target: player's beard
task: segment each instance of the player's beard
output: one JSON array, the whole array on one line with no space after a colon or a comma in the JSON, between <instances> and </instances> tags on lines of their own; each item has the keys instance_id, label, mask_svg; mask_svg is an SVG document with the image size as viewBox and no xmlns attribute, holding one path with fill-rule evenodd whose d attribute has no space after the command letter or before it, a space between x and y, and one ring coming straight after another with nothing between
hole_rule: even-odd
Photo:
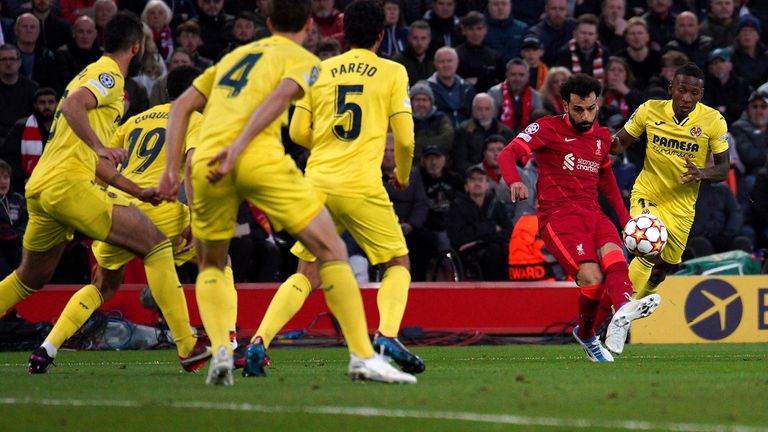
<instances>
[{"instance_id":1,"label":"player's beard","mask_svg":"<svg viewBox=\"0 0 768 432\"><path fill-rule=\"evenodd\" d=\"M590 122L585 121L583 122L576 122L569 114L569 120L574 129L579 132L582 133L589 131L592 127L594 120Z\"/></svg>"}]
</instances>

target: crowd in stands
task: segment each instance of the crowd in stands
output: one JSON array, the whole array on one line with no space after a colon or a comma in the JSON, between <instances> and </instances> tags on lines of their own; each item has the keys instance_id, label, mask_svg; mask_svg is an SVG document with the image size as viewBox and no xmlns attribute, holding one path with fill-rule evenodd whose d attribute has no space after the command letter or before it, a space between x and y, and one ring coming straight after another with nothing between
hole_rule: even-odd
<instances>
[{"instance_id":1,"label":"crowd in stands","mask_svg":"<svg viewBox=\"0 0 768 432\"><path fill-rule=\"evenodd\" d=\"M752 250L768 246L768 24L768 1L746 0L383 0L388 24L377 53L403 65L408 71L416 141L410 187L403 192L388 188L409 247L414 281L428 278L432 261L449 248L479 266L482 280L505 280L529 273L509 270L528 258L540 264L548 257L532 235L530 215L535 214L535 200L512 203L495 158L514 136L539 117L564 113L558 87L573 73L590 74L604 83L599 122L616 132L647 98L668 99L667 88L676 68L691 60L706 72L704 103L719 110L728 122L732 173L727 183L702 186L687 256L692 257L734 249ZM23 187L46 143L57 102L70 79L101 55L103 25L119 10L135 11L145 24L145 53L126 79L125 118L169 100L165 87L167 72L185 64L204 69L239 46L270 35L265 16L266 0L0 0L0 160L0 277L15 265L26 220ZM244 204L239 216L240 229L232 245L237 281L275 280L281 277L281 258L287 248L257 208ZM343 10L349 0L312 0L315 27L303 45L324 60L349 49L343 35ZM634 180L644 164L645 140L643 136L612 164L627 203ZM519 171L534 196L538 169L534 159ZM394 169L391 143L381 165L384 185ZM308 152L291 143L284 133L286 148L302 167Z\"/></svg>"}]
</instances>

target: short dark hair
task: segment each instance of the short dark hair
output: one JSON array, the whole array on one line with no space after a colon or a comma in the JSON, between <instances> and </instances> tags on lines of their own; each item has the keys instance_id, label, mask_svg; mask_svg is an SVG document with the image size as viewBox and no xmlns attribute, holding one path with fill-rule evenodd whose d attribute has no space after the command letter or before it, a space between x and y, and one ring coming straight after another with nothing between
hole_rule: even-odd
<instances>
[{"instance_id":1,"label":"short dark hair","mask_svg":"<svg viewBox=\"0 0 768 432\"><path fill-rule=\"evenodd\" d=\"M341 45L339 41L335 38L331 37L326 37L320 39L315 50L316 53L327 52L341 52Z\"/></svg>"},{"instance_id":2,"label":"short dark hair","mask_svg":"<svg viewBox=\"0 0 768 432\"><path fill-rule=\"evenodd\" d=\"M423 20L417 20L410 24L409 28L409 32L410 34L413 30L418 29L429 31L431 35L431 28L427 22Z\"/></svg>"},{"instance_id":3,"label":"short dark hair","mask_svg":"<svg viewBox=\"0 0 768 432\"><path fill-rule=\"evenodd\" d=\"M312 14L311 4L311 0L270 0L268 4L268 16L272 24L274 30L279 32L296 33L302 29Z\"/></svg>"},{"instance_id":4,"label":"short dark hair","mask_svg":"<svg viewBox=\"0 0 768 432\"><path fill-rule=\"evenodd\" d=\"M679 75L693 77L703 81L705 80L705 76L703 71L693 62L689 62L676 69L674 77Z\"/></svg>"},{"instance_id":5,"label":"short dark hair","mask_svg":"<svg viewBox=\"0 0 768 432\"><path fill-rule=\"evenodd\" d=\"M522 66L526 67L527 70L528 66L528 65L525 61L518 57L516 57L511 59L506 63L505 70L509 70L510 67L514 65Z\"/></svg>"},{"instance_id":6,"label":"short dark hair","mask_svg":"<svg viewBox=\"0 0 768 432\"><path fill-rule=\"evenodd\" d=\"M11 165L4 160L0 158L0 173L6 173L10 176L12 175L13 171Z\"/></svg>"},{"instance_id":7,"label":"short dark hair","mask_svg":"<svg viewBox=\"0 0 768 432\"><path fill-rule=\"evenodd\" d=\"M199 24L192 20L188 20L178 25L176 32L176 36L179 37L183 33L190 33L199 36L201 35L201 30Z\"/></svg>"},{"instance_id":8,"label":"short dark hair","mask_svg":"<svg viewBox=\"0 0 768 432\"><path fill-rule=\"evenodd\" d=\"M53 96L55 100L58 96L57 92L52 88L48 87L44 87L37 90L36 90L33 96L33 101L35 101L36 102L39 97L46 96Z\"/></svg>"},{"instance_id":9,"label":"short dark hair","mask_svg":"<svg viewBox=\"0 0 768 432\"><path fill-rule=\"evenodd\" d=\"M117 13L107 24L104 31L104 44L105 52L112 53L129 50L136 41L140 42L144 39L143 25L138 16L131 12L125 11Z\"/></svg>"},{"instance_id":10,"label":"short dark hair","mask_svg":"<svg viewBox=\"0 0 768 432\"><path fill-rule=\"evenodd\" d=\"M256 27L259 25L258 18L256 14L252 12L248 11L241 11L236 15L235 20L241 19L244 20L251 21L254 25Z\"/></svg>"},{"instance_id":11,"label":"short dark hair","mask_svg":"<svg viewBox=\"0 0 768 432\"><path fill-rule=\"evenodd\" d=\"M174 100L180 96L185 90L191 86L195 78L201 74L201 70L193 66L179 66L168 73L167 78L166 85L169 97L170 100Z\"/></svg>"},{"instance_id":12,"label":"short dark hair","mask_svg":"<svg viewBox=\"0 0 768 432\"><path fill-rule=\"evenodd\" d=\"M595 93L595 96L600 96L602 89L601 83L596 79L588 75L579 73L571 76L563 84L560 89L560 96L564 101L569 102L572 94L576 94L582 98L588 97L591 93Z\"/></svg>"},{"instance_id":13,"label":"short dark hair","mask_svg":"<svg viewBox=\"0 0 768 432\"><path fill-rule=\"evenodd\" d=\"M20 60L20 51L15 45L7 43L6 44L0 45L0 51L12 51L16 54L16 58Z\"/></svg>"},{"instance_id":14,"label":"short dark hair","mask_svg":"<svg viewBox=\"0 0 768 432\"><path fill-rule=\"evenodd\" d=\"M578 17L576 21L576 25L575 28L578 28L579 25L584 24L592 25L597 26L599 25L599 21L597 17L593 14L592 14L586 13L588 14L583 14Z\"/></svg>"},{"instance_id":15,"label":"short dark hair","mask_svg":"<svg viewBox=\"0 0 768 432\"><path fill-rule=\"evenodd\" d=\"M506 139L503 135L499 134L492 134L485 139L483 145L483 151L487 150L488 145L492 143L499 142L505 145L510 141Z\"/></svg>"},{"instance_id":16,"label":"short dark hair","mask_svg":"<svg viewBox=\"0 0 768 432\"><path fill-rule=\"evenodd\" d=\"M385 14L381 3L377 0L356 0L350 4L345 8L343 20L343 30L345 39L351 46L361 48L372 48L385 27Z\"/></svg>"},{"instance_id":17,"label":"short dark hair","mask_svg":"<svg viewBox=\"0 0 768 432\"><path fill-rule=\"evenodd\" d=\"M475 11L471 11L464 16L460 20L460 26L465 28L469 28L474 27L480 25L485 25L486 21L485 17L482 13Z\"/></svg>"}]
</instances>

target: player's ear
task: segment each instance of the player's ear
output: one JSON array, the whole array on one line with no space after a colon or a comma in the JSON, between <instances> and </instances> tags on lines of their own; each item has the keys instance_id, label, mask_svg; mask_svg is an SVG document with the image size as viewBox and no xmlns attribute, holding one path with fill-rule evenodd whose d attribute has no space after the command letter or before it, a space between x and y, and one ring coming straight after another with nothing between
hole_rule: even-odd
<instances>
[{"instance_id":1,"label":"player's ear","mask_svg":"<svg viewBox=\"0 0 768 432\"><path fill-rule=\"evenodd\" d=\"M309 34L311 31L314 25L314 22L312 17L310 17L305 24L303 29L306 34Z\"/></svg>"},{"instance_id":2,"label":"player's ear","mask_svg":"<svg viewBox=\"0 0 768 432\"><path fill-rule=\"evenodd\" d=\"M273 27L272 23L271 18L268 17L266 22L267 28L271 34L274 33Z\"/></svg>"}]
</instances>

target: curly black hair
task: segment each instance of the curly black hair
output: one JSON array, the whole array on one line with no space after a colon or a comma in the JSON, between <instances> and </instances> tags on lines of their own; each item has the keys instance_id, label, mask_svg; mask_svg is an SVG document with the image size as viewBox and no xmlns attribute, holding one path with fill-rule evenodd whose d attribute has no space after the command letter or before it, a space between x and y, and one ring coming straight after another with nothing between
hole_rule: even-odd
<instances>
[{"instance_id":1,"label":"curly black hair","mask_svg":"<svg viewBox=\"0 0 768 432\"><path fill-rule=\"evenodd\" d=\"M570 101L571 94L575 94L582 98L587 98L590 94L594 92L595 96L600 96L602 89L601 83L596 79L591 76L584 74L574 74L566 80L566 82L560 87L560 96L565 101Z\"/></svg>"},{"instance_id":2,"label":"curly black hair","mask_svg":"<svg viewBox=\"0 0 768 432\"><path fill-rule=\"evenodd\" d=\"M311 15L311 0L270 0L268 4L268 14L274 30L279 32L296 33L302 29Z\"/></svg>"},{"instance_id":3,"label":"curly black hair","mask_svg":"<svg viewBox=\"0 0 768 432\"><path fill-rule=\"evenodd\" d=\"M343 21L344 29L344 37L351 47L371 49L377 41L379 36L383 31L385 24L385 15L382 3L378 0L357 0L347 6L344 12L344 17Z\"/></svg>"},{"instance_id":4,"label":"curly black hair","mask_svg":"<svg viewBox=\"0 0 768 432\"><path fill-rule=\"evenodd\" d=\"M693 77L698 79L704 82L705 78L704 72L693 62L689 62L676 69L674 77L679 75Z\"/></svg>"}]
</instances>

